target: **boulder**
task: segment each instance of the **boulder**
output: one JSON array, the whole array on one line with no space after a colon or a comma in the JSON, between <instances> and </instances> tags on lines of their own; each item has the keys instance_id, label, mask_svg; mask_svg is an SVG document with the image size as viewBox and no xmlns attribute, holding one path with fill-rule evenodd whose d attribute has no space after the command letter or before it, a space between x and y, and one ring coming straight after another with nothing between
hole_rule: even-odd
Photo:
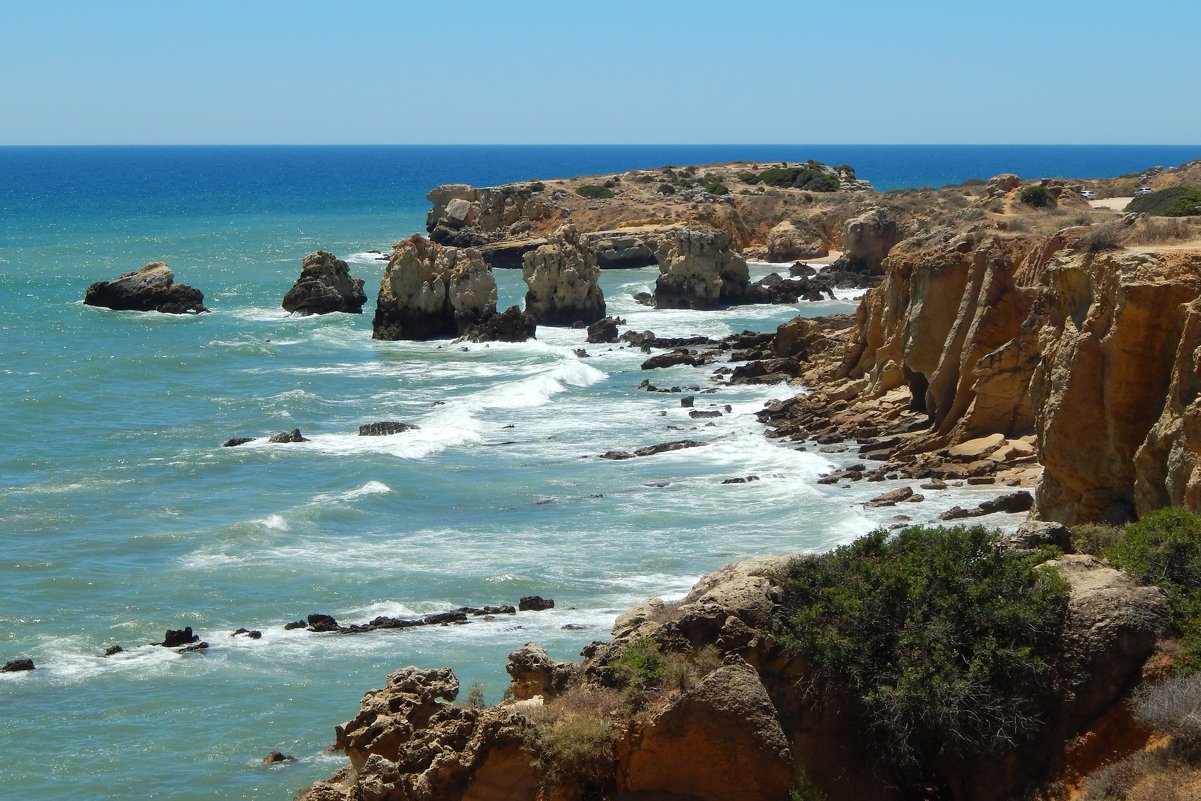
<instances>
[{"instance_id":1,"label":"boulder","mask_svg":"<svg viewBox=\"0 0 1201 801\"><path fill-rule=\"evenodd\" d=\"M524 255L523 277L528 288L525 298L526 311L540 324L569 325L578 322L587 324L596 322L605 316L605 302L599 283L600 270L592 250L585 244L574 226L568 225L560 228L548 243Z\"/></svg>"},{"instance_id":2,"label":"boulder","mask_svg":"<svg viewBox=\"0 0 1201 801\"><path fill-rule=\"evenodd\" d=\"M858 272L878 275L882 273L882 263L888 253L902 238L899 225L892 212L882 207L876 207L847 220L843 230L843 254L837 262L838 268Z\"/></svg>"},{"instance_id":3,"label":"boulder","mask_svg":"<svg viewBox=\"0 0 1201 801\"><path fill-rule=\"evenodd\" d=\"M358 430L358 436L386 436L418 429L418 425L396 421L382 421L369 424L361 425Z\"/></svg>"},{"instance_id":4,"label":"boulder","mask_svg":"<svg viewBox=\"0 0 1201 801\"><path fill-rule=\"evenodd\" d=\"M396 245L382 277L373 324L373 338L384 340L453 338L463 333L467 326L480 322L496 313L496 281L478 251L472 248L461 249L442 246L417 235Z\"/></svg>"},{"instance_id":5,"label":"boulder","mask_svg":"<svg viewBox=\"0 0 1201 801\"><path fill-rule=\"evenodd\" d=\"M568 662L557 662L551 659L544 649L532 643L528 643L509 654L505 670L511 676L510 689L513 698L518 701L530 699L536 696L548 697L562 692L567 686L574 673L574 666Z\"/></svg>"},{"instance_id":6,"label":"boulder","mask_svg":"<svg viewBox=\"0 0 1201 801\"><path fill-rule=\"evenodd\" d=\"M462 327L459 341L484 342L496 341L513 342L523 342L536 337L536 322L533 317L514 305L502 312L488 314L476 321L465 323Z\"/></svg>"},{"instance_id":7,"label":"boulder","mask_svg":"<svg viewBox=\"0 0 1201 801\"><path fill-rule=\"evenodd\" d=\"M300 429L292 429L291 431L278 433L272 436L268 440L269 443L277 444L298 443L311 441L301 435Z\"/></svg>"},{"instance_id":8,"label":"boulder","mask_svg":"<svg viewBox=\"0 0 1201 801\"><path fill-rule=\"evenodd\" d=\"M545 599L540 596L535 595L522 597L519 601L518 608L521 611L542 611L554 608L555 604L554 599Z\"/></svg>"},{"instance_id":9,"label":"boulder","mask_svg":"<svg viewBox=\"0 0 1201 801\"><path fill-rule=\"evenodd\" d=\"M147 263L141 270L125 273L115 280L94 282L87 290L84 303L88 305L120 310L153 311L176 314L208 312L203 303L203 293L194 287L174 283L174 273L164 262Z\"/></svg>"},{"instance_id":10,"label":"boulder","mask_svg":"<svg viewBox=\"0 0 1201 801\"><path fill-rule=\"evenodd\" d=\"M618 326L625 323L624 319L617 317L605 317L587 326L587 342L592 344L609 343L614 343L618 341Z\"/></svg>"},{"instance_id":11,"label":"boulder","mask_svg":"<svg viewBox=\"0 0 1201 801\"><path fill-rule=\"evenodd\" d=\"M347 263L324 251L318 251L304 256L300 277L281 302L283 308L293 314L302 316L335 312L360 313L367 297L363 289L364 279L351 277Z\"/></svg>"},{"instance_id":12,"label":"boulder","mask_svg":"<svg viewBox=\"0 0 1201 801\"><path fill-rule=\"evenodd\" d=\"M718 308L735 304L743 300L749 281L749 272L746 261L731 249L729 236L724 231L704 226L681 226L667 231L658 244L657 257L660 273L655 286L654 300L657 308L684 308L699 309Z\"/></svg>"},{"instance_id":13,"label":"boulder","mask_svg":"<svg viewBox=\"0 0 1201 801\"><path fill-rule=\"evenodd\" d=\"M192 628L189 626L181 630L166 630L164 640L158 644L164 647L173 648L199 642L201 637L194 634Z\"/></svg>"},{"instance_id":14,"label":"boulder","mask_svg":"<svg viewBox=\"0 0 1201 801\"><path fill-rule=\"evenodd\" d=\"M29 658L17 658L6 662L0 668L0 672L18 672L31 671L35 669L34 661Z\"/></svg>"}]
</instances>

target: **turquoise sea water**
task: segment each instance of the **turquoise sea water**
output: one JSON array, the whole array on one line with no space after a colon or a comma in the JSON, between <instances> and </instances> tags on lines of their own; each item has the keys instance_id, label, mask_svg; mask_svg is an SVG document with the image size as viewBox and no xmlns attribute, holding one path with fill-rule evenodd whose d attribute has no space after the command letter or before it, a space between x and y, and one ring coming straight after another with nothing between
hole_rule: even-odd
<instances>
[{"instance_id":1,"label":"turquoise sea water","mask_svg":"<svg viewBox=\"0 0 1201 801\"><path fill-rule=\"evenodd\" d=\"M364 693L401 665L450 666L497 701L505 685L504 656L525 641L537 641L563 660L606 632L618 612L648 595L680 596L700 574L753 553L827 549L890 519L895 510L869 515L856 503L891 486L849 491L814 484L832 458L765 440L752 414L784 387L726 388L697 398L698 407L729 404L732 412L713 421L691 420L676 395L642 392L639 381L711 387L708 370L641 371L641 352L584 344L582 331L542 328L536 342L517 344L381 343L370 339L370 313L383 264L370 253L423 228L426 190L447 181L494 182L736 158L847 161L881 188L945 183L1007 170L1027 175L1109 175L1201 157L1201 148L755 148L0 148L0 567L0 661L28 655L39 667L30 674L0 674L0 796L16 798L283 799L342 763L323 750ZM850 310L853 300L706 313L644 309L631 296L652 286L654 270L605 272L609 311L663 336L769 330L794 315ZM167 261L181 281L202 288L213 314L195 317L110 312L81 305L87 285L154 260ZM348 259L369 290L368 314L292 319L278 307L305 254L321 247ZM283 630L284 623L320 611L352 624L383 614L408 617L465 605L509 603L532 593L556 599L556 609L455 626L343 636ZM597 460L597 454L686 437L707 441L706 447L623 462ZM211 644L207 652L182 655L147 644L189 624ZM305 444L219 447L230 436L263 436L296 427L312 440ZM412 421L420 430L389 438L359 438L357 426L379 420ZM498 272L502 305L519 302L525 290L516 271ZM922 520L961 500L945 498L904 510ZM297 763L267 768L259 760L272 749L296 755ZM229 635L242 626L263 631L260 641ZM758 482L723 486L722 479L749 475ZM102 657L113 643L127 651Z\"/></svg>"}]
</instances>

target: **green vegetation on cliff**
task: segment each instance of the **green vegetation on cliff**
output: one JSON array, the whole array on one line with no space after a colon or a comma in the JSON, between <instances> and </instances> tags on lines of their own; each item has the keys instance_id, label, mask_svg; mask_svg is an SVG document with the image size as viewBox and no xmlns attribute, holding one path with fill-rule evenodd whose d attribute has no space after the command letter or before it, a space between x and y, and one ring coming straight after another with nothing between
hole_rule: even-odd
<instances>
[{"instance_id":1,"label":"green vegetation on cliff","mask_svg":"<svg viewBox=\"0 0 1201 801\"><path fill-rule=\"evenodd\" d=\"M1183 186L1176 186L1135 197L1126 207L1126 211L1143 213L1154 216L1180 217L1201 215L1201 191Z\"/></svg>"},{"instance_id":2,"label":"green vegetation on cliff","mask_svg":"<svg viewBox=\"0 0 1201 801\"><path fill-rule=\"evenodd\" d=\"M1023 557L999 546L997 533L978 526L949 528L910 527L893 536L881 529L827 554L793 562L784 578L788 624L781 636L787 647L810 665L813 678L811 697L816 705L826 696L854 698L889 759L899 763L926 762L937 754L1003 746L1020 741L1039 724L1039 702L1053 681L1050 657L1065 618L1068 589L1057 573L1037 566L1040 557Z\"/></svg>"},{"instance_id":3,"label":"green vegetation on cliff","mask_svg":"<svg viewBox=\"0 0 1201 801\"><path fill-rule=\"evenodd\" d=\"M1127 526L1103 551L1104 556L1114 565L1135 577L1158 586L1167 593L1171 608L1173 625L1180 634L1184 652L1176 664L1179 670L1201 671L1201 517L1181 508L1163 508L1144 515L1140 520Z\"/></svg>"},{"instance_id":4,"label":"green vegetation on cliff","mask_svg":"<svg viewBox=\"0 0 1201 801\"><path fill-rule=\"evenodd\" d=\"M1057 205L1057 201L1054 195L1046 187L1039 185L1025 187L1019 195L1020 201L1035 208L1055 208Z\"/></svg>"},{"instance_id":5,"label":"green vegetation on cliff","mask_svg":"<svg viewBox=\"0 0 1201 801\"><path fill-rule=\"evenodd\" d=\"M805 165L790 167L780 167L770 168L759 173L747 171L739 173L739 177L748 183L761 183L771 186L786 188L795 188L820 192L835 192L842 186L837 176L832 174L815 161Z\"/></svg>"}]
</instances>

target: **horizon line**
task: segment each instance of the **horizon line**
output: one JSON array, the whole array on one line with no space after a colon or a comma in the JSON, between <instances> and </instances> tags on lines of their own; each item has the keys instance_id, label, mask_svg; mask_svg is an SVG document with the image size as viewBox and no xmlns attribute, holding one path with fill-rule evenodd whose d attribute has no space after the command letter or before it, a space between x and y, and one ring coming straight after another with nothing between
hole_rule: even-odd
<instances>
[{"instance_id":1,"label":"horizon line","mask_svg":"<svg viewBox=\"0 0 1201 801\"><path fill-rule=\"evenodd\" d=\"M453 143L421 142L404 143L376 142L369 143L357 142L330 143L326 142L213 142L171 143L139 142L105 143L61 143L0 143L0 148L35 148L108 147L115 148L138 147L615 147L838 147L1201 147L1201 143L1117 143L1095 142L914 142L899 143L869 142L834 143L830 142L799 142L749 143L727 142L697 143L693 142L661 143L527 143L521 142L471 143L457 142Z\"/></svg>"}]
</instances>

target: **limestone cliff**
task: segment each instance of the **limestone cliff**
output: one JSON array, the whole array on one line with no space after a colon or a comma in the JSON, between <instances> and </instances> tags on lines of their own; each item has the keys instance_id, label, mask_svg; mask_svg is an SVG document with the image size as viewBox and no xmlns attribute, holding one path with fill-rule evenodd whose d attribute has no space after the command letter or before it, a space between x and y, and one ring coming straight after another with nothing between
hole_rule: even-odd
<instances>
[{"instance_id":1,"label":"limestone cliff","mask_svg":"<svg viewBox=\"0 0 1201 801\"><path fill-rule=\"evenodd\" d=\"M407 339L422 340L457 336L470 326L496 314L497 283L477 250L441 246L417 235L396 245L382 277L373 324L373 338L386 340Z\"/></svg>"},{"instance_id":2,"label":"limestone cliff","mask_svg":"<svg viewBox=\"0 0 1201 801\"><path fill-rule=\"evenodd\" d=\"M529 289L526 295L526 312L541 324L568 325L576 322L593 323L605 316L605 302L599 283L600 272L594 252L582 242L579 233L572 225L562 227L547 243L524 256L523 277Z\"/></svg>"},{"instance_id":3,"label":"limestone cliff","mask_svg":"<svg viewBox=\"0 0 1201 801\"><path fill-rule=\"evenodd\" d=\"M1196 315L1201 288L1201 249L1113 249L1089 252L1085 228L1069 228L1047 238L1011 237L979 229L958 233L947 229L899 243L883 262L884 282L864 299L838 375L864 380L863 397L880 397L901 386L908 391L912 408L927 413L930 427L920 446L932 449L995 433L1013 437L1035 432L1044 472L1038 490L1038 511L1046 518L1070 523L1093 520L1126 521L1158 505L1186 504L1199 509L1201 485L1196 475L1198 375L1194 352L1201 343Z\"/></svg>"},{"instance_id":4,"label":"limestone cliff","mask_svg":"<svg viewBox=\"0 0 1201 801\"><path fill-rule=\"evenodd\" d=\"M720 230L696 226L674 228L660 240L657 255L660 271L655 287L655 304L661 308L714 308L735 304L741 300L749 283L749 273L746 261L732 250L728 236Z\"/></svg>"},{"instance_id":5,"label":"limestone cliff","mask_svg":"<svg viewBox=\"0 0 1201 801\"><path fill-rule=\"evenodd\" d=\"M323 314L332 312L361 313L366 297L363 289L364 279L352 277L346 262L327 252L319 251L309 254L303 259L301 275L283 299L282 305L285 310L297 315Z\"/></svg>"}]
</instances>

